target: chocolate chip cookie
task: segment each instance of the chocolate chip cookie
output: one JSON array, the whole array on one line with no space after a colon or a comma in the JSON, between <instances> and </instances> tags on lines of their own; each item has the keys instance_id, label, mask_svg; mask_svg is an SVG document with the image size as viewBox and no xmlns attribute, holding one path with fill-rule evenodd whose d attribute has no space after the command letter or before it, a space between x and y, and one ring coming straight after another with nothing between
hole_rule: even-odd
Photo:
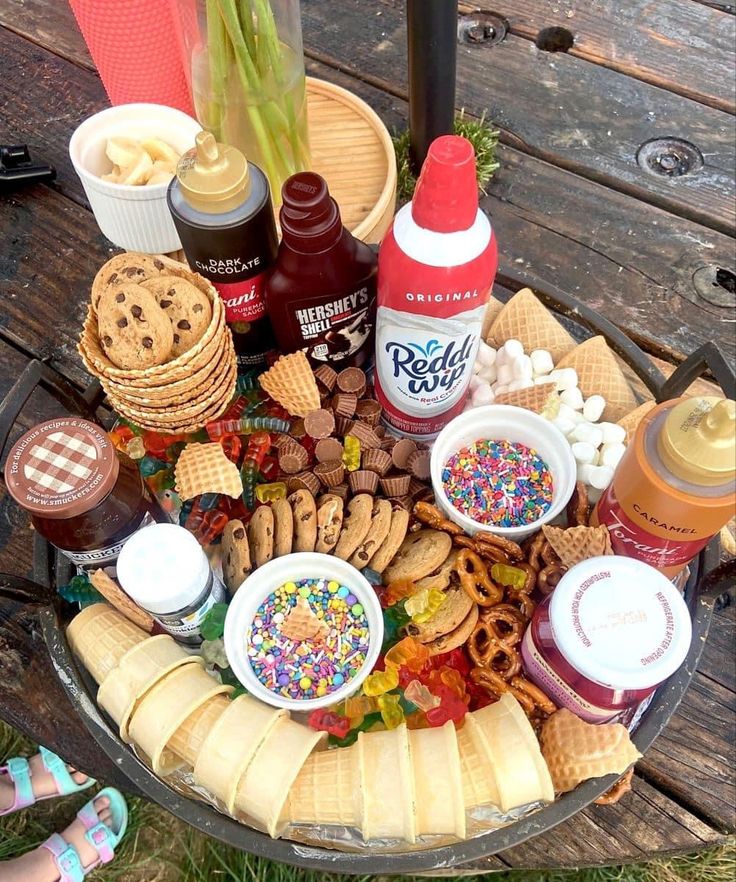
<instances>
[{"instance_id":1,"label":"chocolate chip cookie","mask_svg":"<svg viewBox=\"0 0 736 882\"><path fill-rule=\"evenodd\" d=\"M285 498L272 501L271 505L274 521L274 544L273 557L279 557L291 553L293 544L294 526L293 516L290 504Z\"/></svg>"},{"instance_id":2,"label":"chocolate chip cookie","mask_svg":"<svg viewBox=\"0 0 736 882\"><path fill-rule=\"evenodd\" d=\"M336 556L346 560L352 556L366 537L371 525L371 515L373 507L373 498L366 492L353 497L348 504L348 515L345 519L343 526L335 551Z\"/></svg>"},{"instance_id":3,"label":"chocolate chip cookie","mask_svg":"<svg viewBox=\"0 0 736 882\"><path fill-rule=\"evenodd\" d=\"M393 560L384 573L384 583L389 584L400 579L419 580L435 570L445 561L452 548L452 541L450 536L446 533L430 529L423 529L406 536L399 550Z\"/></svg>"},{"instance_id":4,"label":"chocolate chip cookie","mask_svg":"<svg viewBox=\"0 0 736 882\"><path fill-rule=\"evenodd\" d=\"M358 569L366 567L373 556L384 541L390 529L392 512L391 503L385 499L378 499L373 502L371 517L371 524L365 537L349 560L350 564Z\"/></svg>"},{"instance_id":5,"label":"chocolate chip cookie","mask_svg":"<svg viewBox=\"0 0 736 882\"><path fill-rule=\"evenodd\" d=\"M332 553L338 540L343 521L344 502L342 498L333 494L326 494L320 498L317 510L317 538L315 552L328 554Z\"/></svg>"},{"instance_id":6,"label":"chocolate chip cookie","mask_svg":"<svg viewBox=\"0 0 736 882\"><path fill-rule=\"evenodd\" d=\"M165 363L171 356L173 344L173 332L171 323L151 292L136 284L125 283L110 287L101 294L98 306L98 333L102 349L113 364L122 369L147 368Z\"/></svg>"},{"instance_id":7,"label":"chocolate chip cookie","mask_svg":"<svg viewBox=\"0 0 736 882\"><path fill-rule=\"evenodd\" d=\"M187 351L200 339L211 322L212 314L212 306L207 296L195 286L186 280L173 276L164 275L146 280L140 284L153 294L158 304L170 320L173 331L172 357L176 357Z\"/></svg>"},{"instance_id":8,"label":"chocolate chip cookie","mask_svg":"<svg viewBox=\"0 0 736 882\"><path fill-rule=\"evenodd\" d=\"M252 570L250 552L245 528L242 521L235 519L228 522L223 532L222 543L222 558L223 574L226 585L231 594L235 593Z\"/></svg>"},{"instance_id":9,"label":"chocolate chip cookie","mask_svg":"<svg viewBox=\"0 0 736 882\"><path fill-rule=\"evenodd\" d=\"M317 538L317 511L314 497L308 490L300 489L290 495L288 499L293 515L295 536L293 547L294 552L314 552Z\"/></svg>"},{"instance_id":10,"label":"chocolate chip cookie","mask_svg":"<svg viewBox=\"0 0 736 882\"><path fill-rule=\"evenodd\" d=\"M137 284L167 272L163 261L154 256L130 252L117 255L110 259L100 268L93 282L91 296L93 308L97 309L100 297L108 288L123 284Z\"/></svg>"},{"instance_id":11,"label":"chocolate chip cookie","mask_svg":"<svg viewBox=\"0 0 736 882\"><path fill-rule=\"evenodd\" d=\"M260 505L255 511L248 525L247 530L251 556L254 566L259 567L271 560L274 552L274 516L270 507L266 505Z\"/></svg>"},{"instance_id":12,"label":"chocolate chip cookie","mask_svg":"<svg viewBox=\"0 0 736 882\"><path fill-rule=\"evenodd\" d=\"M393 503L391 518L388 534L367 565L380 574L384 571L398 551L406 536L410 517L409 512L397 503Z\"/></svg>"}]
</instances>

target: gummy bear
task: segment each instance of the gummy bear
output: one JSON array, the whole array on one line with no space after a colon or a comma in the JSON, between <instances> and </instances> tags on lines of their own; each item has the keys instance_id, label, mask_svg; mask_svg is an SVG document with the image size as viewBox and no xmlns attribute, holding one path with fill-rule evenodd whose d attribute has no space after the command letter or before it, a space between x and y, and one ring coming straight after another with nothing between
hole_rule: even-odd
<instances>
[{"instance_id":1,"label":"gummy bear","mask_svg":"<svg viewBox=\"0 0 736 882\"><path fill-rule=\"evenodd\" d=\"M453 690L457 697L467 703L467 699L466 684L464 679L458 671L452 668L444 667L434 671L430 674L429 681L430 688L436 691L440 684L445 686Z\"/></svg>"},{"instance_id":2,"label":"gummy bear","mask_svg":"<svg viewBox=\"0 0 736 882\"><path fill-rule=\"evenodd\" d=\"M123 425L118 425L108 434L114 446L119 450L125 452L127 445L136 434L127 426Z\"/></svg>"},{"instance_id":3,"label":"gummy bear","mask_svg":"<svg viewBox=\"0 0 736 882\"><path fill-rule=\"evenodd\" d=\"M402 599L410 597L416 590L415 583L409 579L401 579L393 582L388 585L386 591L386 602L390 607Z\"/></svg>"},{"instance_id":4,"label":"gummy bear","mask_svg":"<svg viewBox=\"0 0 736 882\"><path fill-rule=\"evenodd\" d=\"M227 603L215 603L205 615L200 625L200 633L204 640L214 641L220 638L224 635L224 625L228 607Z\"/></svg>"},{"instance_id":5,"label":"gummy bear","mask_svg":"<svg viewBox=\"0 0 736 882\"><path fill-rule=\"evenodd\" d=\"M219 668L226 668L229 664L222 637L214 639L205 639L202 643L199 652L207 665L213 665Z\"/></svg>"},{"instance_id":6,"label":"gummy bear","mask_svg":"<svg viewBox=\"0 0 736 882\"><path fill-rule=\"evenodd\" d=\"M202 545L211 544L223 531L229 519L226 513L217 509L202 509L199 498L195 503L185 522L184 526L189 530Z\"/></svg>"},{"instance_id":7,"label":"gummy bear","mask_svg":"<svg viewBox=\"0 0 736 882\"><path fill-rule=\"evenodd\" d=\"M412 671L420 671L431 657L428 648L411 637L407 636L397 643L386 653L384 658L386 666L398 668L405 667Z\"/></svg>"},{"instance_id":8,"label":"gummy bear","mask_svg":"<svg viewBox=\"0 0 736 882\"><path fill-rule=\"evenodd\" d=\"M426 715L423 711L419 710L406 716L405 720L407 728L411 730L428 728L429 724L426 718Z\"/></svg>"},{"instance_id":9,"label":"gummy bear","mask_svg":"<svg viewBox=\"0 0 736 882\"><path fill-rule=\"evenodd\" d=\"M381 715L381 717L387 729L393 729L399 726L403 722L405 717L404 712L400 705L400 695L392 693L385 693L378 697L377 702Z\"/></svg>"},{"instance_id":10,"label":"gummy bear","mask_svg":"<svg viewBox=\"0 0 736 882\"><path fill-rule=\"evenodd\" d=\"M399 637L401 630L412 618L405 611L403 602L401 602L383 611L384 631L384 639L382 647L382 651L393 645Z\"/></svg>"},{"instance_id":11,"label":"gummy bear","mask_svg":"<svg viewBox=\"0 0 736 882\"><path fill-rule=\"evenodd\" d=\"M448 652L432 656L432 660L434 667L439 668L443 666L453 668L459 672L465 680L467 679L472 665L464 648L460 646Z\"/></svg>"},{"instance_id":12,"label":"gummy bear","mask_svg":"<svg viewBox=\"0 0 736 882\"><path fill-rule=\"evenodd\" d=\"M361 454L361 445L359 439L351 435L347 435L344 440L344 448L342 456L343 463L348 471L354 471L360 468Z\"/></svg>"},{"instance_id":13,"label":"gummy bear","mask_svg":"<svg viewBox=\"0 0 736 882\"><path fill-rule=\"evenodd\" d=\"M360 732L367 732L374 728L378 723L382 723L382 717L380 712L376 711L365 716L363 720L359 725L352 727L345 737L340 740L330 735L329 743L339 747L346 747L355 743Z\"/></svg>"},{"instance_id":14,"label":"gummy bear","mask_svg":"<svg viewBox=\"0 0 736 882\"><path fill-rule=\"evenodd\" d=\"M65 585L59 586L57 590L60 596L71 603L79 603L82 608L87 605L99 602L105 600L93 586L86 575L81 574L75 576Z\"/></svg>"},{"instance_id":15,"label":"gummy bear","mask_svg":"<svg viewBox=\"0 0 736 882\"><path fill-rule=\"evenodd\" d=\"M139 462L139 471L144 478L147 478L159 471L166 469L169 469L169 463L161 459L146 454Z\"/></svg>"},{"instance_id":16,"label":"gummy bear","mask_svg":"<svg viewBox=\"0 0 736 882\"><path fill-rule=\"evenodd\" d=\"M135 436L126 443L125 451L133 460L140 460L145 456L146 452L145 446L143 440L140 436Z\"/></svg>"},{"instance_id":17,"label":"gummy bear","mask_svg":"<svg viewBox=\"0 0 736 882\"><path fill-rule=\"evenodd\" d=\"M491 568L491 578L496 582L504 586L511 587L518 590L523 588L526 583L527 575L523 570L506 564L494 563Z\"/></svg>"},{"instance_id":18,"label":"gummy bear","mask_svg":"<svg viewBox=\"0 0 736 882\"><path fill-rule=\"evenodd\" d=\"M466 684L467 692L470 700L469 705L469 710L473 711L481 709L487 706L496 700L481 686L469 680Z\"/></svg>"},{"instance_id":19,"label":"gummy bear","mask_svg":"<svg viewBox=\"0 0 736 882\"><path fill-rule=\"evenodd\" d=\"M242 450L242 442L239 436L235 435L225 435L220 439L220 443L228 459L237 465L239 461Z\"/></svg>"},{"instance_id":20,"label":"gummy bear","mask_svg":"<svg viewBox=\"0 0 736 882\"><path fill-rule=\"evenodd\" d=\"M420 709L425 712L432 709L440 704L440 698L435 695L422 683L419 680L413 679L404 690L405 697Z\"/></svg>"},{"instance_id":21,"label":"gummy bear","mask_svg":"<svg viewBox=\"0 0 736 882\"><path fill-rule=\"evenodd\" d=\"M325 731L337 738L342 739L347 735L351 728L351 724L349 719L334 712L326 709L315 709L309 716L308 723L311 728L320 731Z\"/></svg>"},{"instance_id":22,"label":"gummy bear","mask_svg":"<svg viewBox=\"0 0 736 882\"><path fill-rule=\"evenodd\" d=\"M171 442L167 442L166 436L162 434L153 431L147 430L142 437L146 452L150 455L158 459L163 459L166 453L166 449Z\"/></svg>"},{"instance_id":23,"label":"gummy bear","mask_svg":"<svg viewBox=\"0 0 736 882\"><path fill-rule=\"evenodd\" d=\"M399 678L397 668L388 668L384 671L373 671L366 679L363 684L363 691L366 696L380 696L396 688L399 684Z\"/></svg>"},{"instance_id":24,"label":"gummy bear","mask_svg":"<svg viewBox=\"0 0 736 882\"><path fill-rule=\"evenodd\" d=\"M446 598L443 592L434 588L428 589L425 588L408 598L405 603L405 609L407 613L416 624L421 624L430 621L443 604Z\"/></svg>"},{"instance_id":25,"label":"gummy bear","mask_svg":"<svg viewBox=\"0 0 736 882\"><path fill-rule=\"evenodd\" d=\"M175 482L175 475L173 469L166 468L158 470L149 476L145 476L146 484L151 492L157 496L166 490L173 489Z\"/></svg>"},{"instance_id":26,"label":"gummy bear","mask_svg":"<svg viewBox=\"0 0 736 882\"><path fill-rule=\"evenodd\" d=\"M451 688L442 683L437 689L435 693L440 700L440 704L426 712L427 721L431 727L438 727L444 725L449 719L456 723L463 720L468 710L467 705L455 693Z\"/></svg>"},{"instance_id":27,"label":"gummy bear","mask_svg":"<svg viewBox=\"0 0 736 882\"><path fill-rule=\"evenodd\" d=\"M376 703L374 698L363 695L356 695L345 700L344 707L344 714L350 721L351 728L355 728L360 725L365 717L369 714L374 712L376 707Z\"/></svg>"},{"instance_id":28,"label":"gummy bear","mask_svg":"<svg viewBox=\"0 0 736 882\"><path fill-rule=\"evenodd\" d=\"M286 484L282 482L259 484L255 489L256 497L260 503L265 503L286 497L287 489Z\"/></svg>"}]
</instances>

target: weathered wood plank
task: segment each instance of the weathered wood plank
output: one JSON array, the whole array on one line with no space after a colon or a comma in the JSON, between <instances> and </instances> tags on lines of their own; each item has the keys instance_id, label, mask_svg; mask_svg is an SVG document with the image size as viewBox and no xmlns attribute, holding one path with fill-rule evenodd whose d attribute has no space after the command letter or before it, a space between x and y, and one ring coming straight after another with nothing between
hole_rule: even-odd
<instances>
[{"instance_id":1,"label":"weathered wood plank","mask_svg":"<svg viewBox=\"0 0 736 882\"><path fill-rule=\"evenodd\" d=\"M505 16L513 33L539 43L540 32L551 27L563 28L573 34L574 42L569 54L634 77L724 111L735 112L736 98L733 81L734 47L736 43L736 20L723 12L686 0L628 0L624 3L613 0L600 0L595 4L582 0L565 0L552 4L543 0L481 0L472 7Z\"/></svg>"},{"instance_id":2,"label":"weathered wood plank","mask_svg":"<svg viewBox=\"0 0 736 882\"><path fill-rule=\"evenodd\" d=\"M497 45L458 46L457 105L476 115L484 114L501 128L503 141L532 155L729 234L736 218L733 173L735 158L734 119L730 115L569 54L541 52L534 44L513 34ZM341 15L335 16L330 5L316 0L308 0L302 5L305 51L316 59L349 72L400 97L406 96L405 21L403 0L381 0L380 8L354 0L341 0ZM674 137L689 141L701 151L704 161L700 171L674 178L648 173L635 160L640 146L653 139Z\"/></svg>"},{"instance_id":3,"label":"weathered wood plank","mask_svg":"<svg viewBox=\"0 0 736 882\"><path fill-rule=\"evenodd\" d=\"M51 2L44 0L0 0L0 21L2 25L59 55L94 71L95 67L68 2Z\"/></svg>"}]
</instances>

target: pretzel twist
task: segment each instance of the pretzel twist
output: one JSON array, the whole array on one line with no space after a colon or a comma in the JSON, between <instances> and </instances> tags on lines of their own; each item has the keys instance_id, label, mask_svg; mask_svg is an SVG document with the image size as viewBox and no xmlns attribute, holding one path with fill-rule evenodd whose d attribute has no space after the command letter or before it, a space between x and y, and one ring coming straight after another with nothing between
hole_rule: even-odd
<instances>
[{"instance_id":1,"label":"pretzel twist","mask_svg":"<svg viewBox=\"0 0 736 882\"><path fill-rule=\"evenodd\" d=\"M560 563L546 565L539 573L537 580L537 586L540 592L545 596L552 593L560 581L566 570Z\"/></svg>"},{"instance_id":2,"label":"pretzel twist","mask_svg":"<svg viewBox=\"0 0 736 882\"><path fill-rule=\"evenodd\" d=\"M457 574L462 588L475 603L482 607L490 607L500 602L503 597L503 589L494 583L488 575L488 571L482 559L472 550L464 547L458 554L453 569Z\"/></svg>"},{"instance_id":3,"label":"pretzel twist","mask_svg":"<svg viewBox=\"0 0 736 882\"><path fill-rule=\"evenodd\" d=\"M523 693L529 696L534 703L538 712L547 716L556 712L557 707L540 688L533 683L520 676L516 676L511 679L511 685Z\"/></svg>"},{"instance_id":4,"label":"pretzel twist","mask_svg":"<svg viewBox=\"0 0 736 882\"><path fill-rule=\"evenodd\" d=\"M587 526L589 522L590 507L588 494L586 486L583 482L578 481L566 508L568 522L568 526Z\"/></svg>"},{"instance_id":5,"label":"pretzel twist","mask_svg":"<svg viewBox=\"0 0 736 882\"><path fill-rule=\"evenodd\" d=\"M509 586L506 590L506 595L505 602L519 611L527 624L530 621L536 608L536 604L529 594L523 591L515 590Z\"/></svg>"},{"instance_id":6,"label":"pretzel twist","mask_svg":"<svg viewBox=\"0 0 736 882\"><path fill-rule=\"evenodd\" d=\"M541 551L547 540L542 532L540 531L533 537L528 546L528 564L537 572L541 569L542 565L540 561Z\"/></svg>"},{"instance_id":7,"label":"pretzel twist","mask_svg":"<svg viewBox=\"0 0 736 882\"><path fill-rule=\"evenodd\" d=\"M463 531L461 527L443 516L441 511L435 506L425 501L420 501L415 504L413 511L414 515L421 523L434 529L442 531L452 535L461 535Z\"/></svg>"},{"instance_id":8,"label":"pretzel twist","mask_svg":"<svg viewBox=\"0 0 736 882\"><path fill-rule=\"evenodd\" d=\"M611 788L594 801L596 805L612 805L619 801L622 797L626 793L632 790L631 782L633 777L634 770L633 765Z\"/></svg>"},{"instance_id":9,"label":"pretzel twist","mask_svg":"<svg viewBox=\"0 0 736 882\"><path fill-rule=\"evenodd\" d=\"M535 713L535 705L533 700L529 695L515 687L493 670L483 667L476 667L470 670L471 680L484 689L493 697L499 699L504 693L509 692L517 699L528 717L532 717Z\"/></svg>"},{"instance_id":10,"label":"pretzel twist","mask_svg":"<svg viewBox=\"0 0 736 882\"><path fill-rule=\"evenodd\" d=\"M474 537L475 542L480 545L485 545L498 548L512 561L524 561L525 555L520 545L507 538L488 532L477 532Z\"/></svg>"}]
</instances>

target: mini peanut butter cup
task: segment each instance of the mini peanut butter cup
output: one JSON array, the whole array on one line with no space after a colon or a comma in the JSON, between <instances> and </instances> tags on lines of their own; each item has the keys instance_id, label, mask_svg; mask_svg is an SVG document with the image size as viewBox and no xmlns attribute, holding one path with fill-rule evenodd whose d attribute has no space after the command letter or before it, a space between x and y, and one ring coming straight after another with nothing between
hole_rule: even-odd
<instances>
[{"instance_id":1,"label":"mini peanut butter cup","mask_svg":"<svg viewBox=\"0 0 736 882\"><path fill-rule=\"evenodd\" d=\"M375 494L378 487L379 477L375 472L361 469L350 473L348 477L348 482L351 490L354 494L363 493Z\"/></svg>"},{"instance_id":2,"label":"mini peanut butter cup","mask_svg":"<svg viewBox=\"0 0 736 882\"><path fill-rule=\"evenodd\" d=\"M382 408L379 402L373 399L363 399L357 402L355 414L358 419L373 427L378 426L382 413Z\"/></svg>"},{"instance_id":3,"label":"mini peanut butter cup","mask_svg":"<svg viewBox=\"0 0 736 882\"><path fill-rule=\"evenodd\" d=\"M335 428L335 416L330 410L320 409L308 413L304 419L304 424L306 432L309 436L315 439L323 439L329 437L333 432Z\"/></svg>"},{"instance_id":4,"label":"mini peanut butter cup","mask_svg":"<svg viewBox=\"0 0 736 882\"><path fill-rule=\"evenodd\" d=\"M335 430L337 434L344 436L350 432L355 423L355 421L347 417L336 415L335 422Z\"/></svg>"},{"instance_id":5,"label":"mini peanut butter cup","mask_svg":"<svg viewBox=\"0 0 736 882\"><path fill-rule=\"evenodd\" d=\"M318 368L314 371L315 378L318 382L318 387L323 387L329 393L333 392L337 379L337 372L326 363Z\"/></svg>"},{"instance_id":6,"label":"mini peanut butter cup","mask_svg":"<svg viewBox=\"0 0 736 882\"><path fill-rule=\"evenodd\" d=\"M354 394L360 398L364 393L366 388L367 382L365 373L359 368L355 367L349 367L341 371L337 376L337 386L340 391Z\"/></svg>"},{"instance_id":7,"label":"mini peanut butter cup","mask_svg":"<svg viewBox=\"0 0 736 882\"><path fill-rule=\"evenodd\" d=\"M278 459L279 466L284 473L289 474L295 474L305 469L309 461L309 453L304 447L292 440L289 444L282 447L279 452Z\"/></svg>"},{"instance_id":8,"label":"mini peanut butter cup","mask_svg":"<svg viewBox=\"0 0 736 882\"><path fill-rule=\"evenodd\" d=\"M381 439L381 449L385 450L391 454L394 448L398 442L394 436L386 434Z\"/></svg>"},{"instance_id":9,"label":"mini peanut butter cup","mask_svg":"<svg viewBox=\"0 0 736 882\"><path fill-rule=\"evenodd\" d=\"M391 457L389 453L379 448L365 450L362 459L363 468L375 472L380 476L384 476L391 466L392 462Z\"/></svg>"},{"instance_id":10,"label":"mini peanut butter cup","mask_svg":"<svg viewBox=\"0 0 736 882\"><path fill-rule=\"evenodd\" d=\"M333 396L331 401L332 407L336 416L351 418L355 413L358 400L356 394L338 392Z\"/></svg>"},{"instance_id":11,"label":"mini peanut butter cup","mask_svg":"<svg viewBox=\"0 0 736 882\"><path fill-rule=\"evenodd\" d=\"M364 423L359 422L355 422L348 434L349 434L359 439L362 448L380 448L381 440L375 433L371 427Z\"/></svg>"},{"instance_id":12,"label":"mini peanut butter cup","mask_svg":"<svg viewBox=\"0 0 736 882\"><path fill-rule=\"evenodd\" d=\"M342 460L336 459L320 463L314 467L313 473L326 488L332 488L342 483L344 478L345 470Z\"/></svg>"},{"instance_id":13,"label":"mini peanut butter cup","mask_svg":"<svg viewBox=\"0 0 736 882\"><path fill-rule=\"evenodd\" d=\"M344 448L340 441L335 438L325 438L318 441L315 447L315 456L318 462L322 463L330 460L341 459Z\"/></svg>"},{"instance_id":14,"label":"mini peanut butter cup","mask_svg":"<svg viewBox=\"0 0 736 882\"><path fill-rule=\"evenodd\" d=\"M287 487L289 494L298 490L306 490L316 496L320 488L320 481L312 472L304 471L296 475L291 476L287 482Z\"/></svg>"},{"instance_id":15,"label":"mini peanut butter cup","mask_svg":"<svg viewBox=\"0 0 736 882\"><path fill-rule=\"evenodd\" d=\"M348 483L342 483L332 488L331 487L329 492L333 495L338 496L344 500L347 498L349 492Z\"/></svg>"},{"instance_id":16,"label":"mini peanut butter cup","mask_svg":"<svg viewBox=\"0 0 736 882\"><path fill-rule=\"evenodd\" d=\"M398 474L386 477L382 477L380 481L381 488L385 495L390 498L396 498L408 494L411 477L409 474Z\"/></svg>"},{"instance_id":17,"label":"mini peanut butter cup","mask_svg":"<svg viewBox=\"0 0 736 882\"><path fill-rule=\"evenodd\" d=\"M394 466L398 469L403 470L407 469L409 457L417 450L417 446L415 442L407 438L403 438L396 442L391 451L392 459Z\"/></svg>"},{"instance_id":18,"label":"mini peanut butter cup","mask_svg":"<svg viewBox=\"0 0 736 882\"><path fill-rule=\"evenodd\" d=\"M417 478L421 480L428 480L430 476L430 452L427 450L417 450L409 456L407 460L407 466L410 472Z\"/></svg>"}]
</instances>

